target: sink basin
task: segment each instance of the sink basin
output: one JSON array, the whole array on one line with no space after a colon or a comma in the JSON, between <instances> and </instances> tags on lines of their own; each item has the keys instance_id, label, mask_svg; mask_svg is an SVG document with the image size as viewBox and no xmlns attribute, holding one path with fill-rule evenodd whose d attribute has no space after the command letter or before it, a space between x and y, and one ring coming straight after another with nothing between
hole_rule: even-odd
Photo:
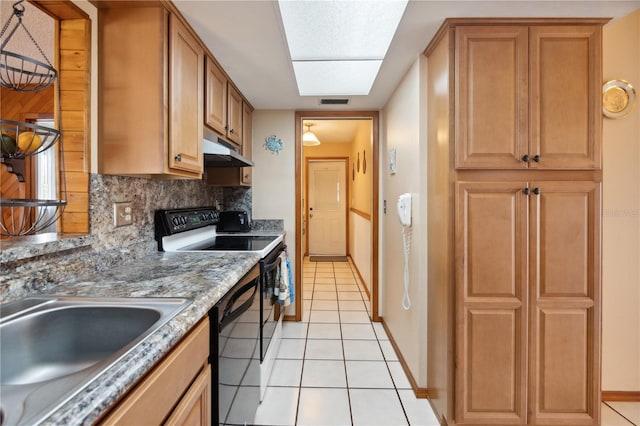
<instances>
[{"instance_id":1,"label":"sink basin","mask_svg":"<svg viewBox=\"0 0 640 426\"><path fill-rule=\"evenodd\" d=\"M33 424L46 416L146 338L192 302L188 299L176 298L88 298L52 297L48 298L30 298L3 305L0 311L0 391L3 400L1 409L0 424Z\"/></svg>"}]
</instances>

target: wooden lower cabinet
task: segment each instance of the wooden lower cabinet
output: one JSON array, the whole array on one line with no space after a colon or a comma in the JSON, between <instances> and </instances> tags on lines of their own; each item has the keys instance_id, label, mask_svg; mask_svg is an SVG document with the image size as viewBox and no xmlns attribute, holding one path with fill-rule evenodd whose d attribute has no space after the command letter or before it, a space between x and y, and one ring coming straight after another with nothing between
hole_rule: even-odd
<instances>
[{"instance_id":1,"label":"wooden lower cabinet","mask_svg":"<svg viewBox=\"0 0 640 426\"><path fill-rule=\"evenodd\" d=\"M212 390L211 381L212 377L211 372L211 366L207 365L197 378L174 411L166 422L167 425L190 426L207 425L211 425L211 394Z\"/></svg>"},{"instance_id":2,"label":"wooden lower cabinet","mask_svg":"<svg viewBox=\"0 0 640 426\"><path fill-rule=\"evenodd\" d=\"M601 185L596 182L531 182L532 191L538 190L539 194L530 196L530 260L529 283L530 289L529 342L530 346L529 373L529 400L530 422L539 425L588 425L599 424L600 403L601 303Z\"/></svg>"},{"instance_id":3,"label":"wooden lower cabinet","mask_svg":"<svg viewBox=\"0 0 640 426\"><path fill-rule=\"evenodd\" d=\"M506 182L457 182L456 187L456 295L455 300L456 334L455 406L456 424L599 425L600 363L600 183L587 181L545 182L510 181Z\"/></svg>"},{"instance_id":4,"label":"wooden lower cabinet","mask_svg":"<svg viewBox=\"0 0 640 426\"><path fill-rule=\"evenodd\" d=\"M97 423L103 425L161 425L159 424L209 426L211 422L211 369L208 363L209 349L209 319L205 318L164 358L116 405Z\"/></svg>"}]
</instances>

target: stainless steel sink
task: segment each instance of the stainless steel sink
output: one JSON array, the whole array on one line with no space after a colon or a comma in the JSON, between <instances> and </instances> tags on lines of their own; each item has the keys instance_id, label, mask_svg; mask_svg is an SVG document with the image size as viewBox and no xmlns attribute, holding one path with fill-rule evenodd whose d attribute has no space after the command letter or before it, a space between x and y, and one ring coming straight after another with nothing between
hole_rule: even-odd
<instances>
[{"instance_id":1,"label":"stainless steel sink","mask_svg":"<svg viewBox=\"0 0 640 426\"><path fill-rule=\"evenodd\" d=\"M0 392L2 399L0 410L0 425L33 424L44 418L156 330L192 302L186 298L103 298L43 297L39 298L29 298L3 305L0 310Z\"/></svg>"}]
</instances>

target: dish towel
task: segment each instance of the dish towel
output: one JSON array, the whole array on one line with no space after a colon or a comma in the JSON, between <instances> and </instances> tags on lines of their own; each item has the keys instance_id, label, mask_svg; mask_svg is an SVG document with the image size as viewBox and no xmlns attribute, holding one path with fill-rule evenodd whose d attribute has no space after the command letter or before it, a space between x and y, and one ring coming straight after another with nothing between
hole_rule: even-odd
<instances>
[{"instance_id":1,"label":"dish towel","mask_svg":"<svg viewBox=\"0 0 640 426\"><path fill-rule=\"evenodd\" d=\"M291 301L290 297L289 272L289 268L287 262L287 252L283 251L280 255L280 264L279 285L279 289L278 296L280 304L287 306L289 305Z\"/></svg>"},{"instance_id":2,"label":"dish towel","mask_svg":"<svg viewBox=\"0 0 640 426\"><path fill-rule=\"evenodd\" d=\"M286 267L288 272L289 288L289 295L290 301L292 304L295 300L295 290L294 281L292 275L292 271L287 251L285 251L286 259Z\"/></svg>"}]
</instances>

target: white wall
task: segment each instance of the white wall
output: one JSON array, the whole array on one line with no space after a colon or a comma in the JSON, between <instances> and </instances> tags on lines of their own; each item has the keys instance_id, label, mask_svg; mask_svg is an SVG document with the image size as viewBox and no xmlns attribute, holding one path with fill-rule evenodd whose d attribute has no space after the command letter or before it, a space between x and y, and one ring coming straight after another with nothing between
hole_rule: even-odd
<instances>
[{"instance_id":1,"label":"white wall","mask_svg":"<svg viewBox=\"0 0 640 426\"><path fill-rule=\"evenodd\" d=\"M287 234L286 240L293 273L295 277L295 257L296 253L295 240L295 195L296 191L295 182L295 111L268 110L255 110L253 114L252 145L252 158L255 164L252 179L252 219L284 219L284 226ZM284 142L284 147L278 154L274 154L263 147L266 136L275 135ZM293 303L287 309L286 314L292 314L296 311ZM296 294L296 299L302 296Z\"/></svg>"},{"instance_id":2,"label":"white wall","mask_svg":"<svg viewBox=\"0 0 640 426\"><path fill-rule=\"evenodd\" d=\"M603 118L603 155L604 159L603 186L603 352L602 387L604 391L640 391L640 291L640 105L636 105L631 114L625 118L616 120ZM603 29L603 80L624 79L633 84L640 98L640 10L608 24Z\"/></svg>"},{"instance_id":3,"label":"white wall","mask_svg":"<svg viewBox=\"0 0 640 426\"><path fill-rule=\"evenodd\" d=\"M381 182L382 198L387 204L387 213L381 215L381 233L385 243L380 245L380 295L381 313L411 372L419 387L426 387L426 309L427 305L426 270L426 115L425 107L426 93L426 58L420 55L403 79L382 111L381 140ZM412 193L412 230L410 264L410 288L411 308L407 311L402 308L403 286L403 261L402 229L396 213L396 202L400 193ZM391 176L388 167L389 151L396 148L397 173Z\"/></svg>"},{"instance_id":4,"label":"white wall","mask_svg":"<svg viewBox=\"0 0 640 426\"><path fill-rule=\"evenodd\" d=\"M371 221L353 212L350 212L350 218L349 241L350 243L349 252L365 284L371 293L371 266L372 241L371 228Z\"/></svg>"}]
</instances>

